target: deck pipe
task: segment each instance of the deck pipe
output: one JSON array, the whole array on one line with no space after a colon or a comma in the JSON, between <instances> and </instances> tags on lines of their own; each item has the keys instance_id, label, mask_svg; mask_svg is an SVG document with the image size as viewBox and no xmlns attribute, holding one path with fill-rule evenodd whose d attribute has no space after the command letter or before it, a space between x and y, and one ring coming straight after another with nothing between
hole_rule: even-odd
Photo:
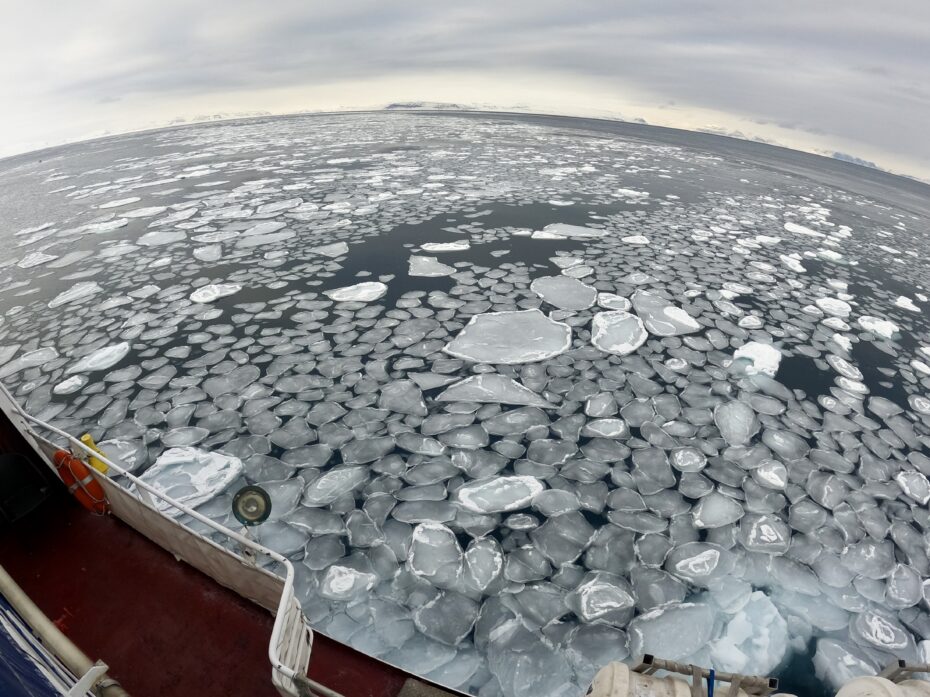
<instances>
[{"instance_id":1,"label":"deck pipe","mask_svg":"<svg viewBox=\"0 0 930 697\"><path fill-rule=\"evenodd\" d=\"M94 662L86 655L43 613L5 570L0 565L0 592L50 651L79 679L95 666ZM92 690L101 697L130 697L128 693L113 679L103 673Z\"/></svg>"}]
</instances>

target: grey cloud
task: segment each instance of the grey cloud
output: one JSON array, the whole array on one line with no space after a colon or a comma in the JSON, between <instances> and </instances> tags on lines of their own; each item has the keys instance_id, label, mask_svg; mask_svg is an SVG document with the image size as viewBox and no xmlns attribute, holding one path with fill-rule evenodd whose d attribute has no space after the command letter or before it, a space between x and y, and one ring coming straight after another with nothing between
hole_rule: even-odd
<instances>
[{"instance_id":1,"label":"grey cloud","mask_svg":"<svg viewBox=\"0 0 930 697\"><path fill-rule=\"evenodd\" d=\"M323 85L366 78L383 79L466 71L492 75L503 69L594 82L606 93L622 94L632 90L651 99L654 107L711 109L750 121L855 144L930 162L930 145L922 135L930 112L930 97L923 86L930 60L930 7L922 0L899 0L893 12L870 3L839 0L738 3L721 0L697 3L685 0L614 2L504 2L484 0L461 4L362 0L342 3L236 0L219 3L192 3L180 0L124 3L111 0L56 4L55 8L17 7L16 28L0 29L0 49L12 59L0 62L0 84L8 94L92 103L136 94L150 99L270 88Z\"/></svg>"}]
</instances>

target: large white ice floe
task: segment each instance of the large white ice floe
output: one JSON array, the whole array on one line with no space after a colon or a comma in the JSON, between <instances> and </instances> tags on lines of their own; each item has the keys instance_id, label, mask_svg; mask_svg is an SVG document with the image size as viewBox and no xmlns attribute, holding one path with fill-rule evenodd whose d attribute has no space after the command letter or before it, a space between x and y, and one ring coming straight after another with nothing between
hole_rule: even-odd
<instances>
[{"instance_id":1,"label":"large white ice floe","mask_svg":"<svg viewBox=\"0 0 930 697\"><path fill-rule=\"evenodd\" d=\"M100 285L92 281L87 282L79 282L59 294L48 303L48 308L53 309L65 304L82 302L102 291Z\"/></svg>"},{"instance_id":2,"label":"large white ice floe","mask_svg":"<svg viewBox=\"0 0 930 697\"><path fill-rule=\"evenodd\" d=\"M120 362L130 352L130 344L127 342L120 343L103 347L82 358L67 369L67 374L98 371L107 369Z\"/></svg>"},{"instance_id":3,"label":"large white ice floe","mask_svg":"<svg viewBox=\"0 0 930 697\"><path fill-rule=\"evenodd\" d=\"M527 507L545 487L536 477L524 476L505 476L470 482L456 490L456 501L465 508L475 513L496 513L512 511Z\"/></svg>"},{"instance_id":4,"label":"large white ice floe","mask_svg":"<svg viewBox=\"0 0 930 697\"><path fill-rule=\"evenodd\" d=\"M421 249L428 252L439 253L466 251L470 249L470 244L468 240L458 240L458 241L443 243L425 243L421 245Z\"/></svg>"},{"instance_id":5,"label":"large white ice floe","mask_svg":"<svg viewBox=\"0 0 930 697\"><path fill-rule=\"evenodd\" d=\"M493 312L474 316L455 338L444 347L445 352L456 357L481 363L510 364L530 363L548 359L567 351L571 345L571 328L566 324L550 319L540 311L535 310Z\"/></svg>"},{"instance_id":6,"label":"large white ice floe","mask_svg":"<svg viewBox=\"0 0 930 697\"><path fill-rule=\"evenodd\" d=\"M539 239L562 239L573 238L577 239L596 238L603 237L608 234L606 230L562 223L554 223L545 226L541 231L534 231L531 237Z\"/></svg>"},{"instance_id":7,"label":"large white ice floe","mask_svg":"<svg viewBox=\"0 0 930 697\"><path fill-rule=\"evenodd\" d=\"M577 279L562 275L540 277L531 282L531 290L548 303L560 309L569 310L582 310L591 307L597 299L597 290Z\"/></svg>"},{"instance_id":8,"label":"large white ice floe","mask_svg":"<svg viewBox=\"0 0 930 697\"><path fill-rule=\"evenodd\" d=\"M127 197L120 199L112 200L104 203L97 206L98 209L109 209L129 205L140 201L141 197Z\"/></svg>"},{"instance_id":9,"label":"large white ice floe","mask_svg":"<svg viewBox=\"0 0 930 697\"><path fill-rule=\"evenodd\" d=\"M455 269L438 261L437 257L411 255L408 261L409 267L408 272L410 276L421 277L439 277L448 276L455 273Z\"/></svg>"},{"instance_id":10,"label":"large white ice floe","mask_svg":"<svg viewBox=\"0 0 930 697\"><path fill-rule=\"evenodd\" d=\"M745 374L750 375L759 373L773 377L777 374L782 355L779 350L770 344L752 341L738 348L734 353L734 361L739 363Z\"/></svg>"},{"instance_id":11,"label":"large white ice floe","mask_svg":"<svg viewBox=\"0 0 930 697\"><path fill-rule=\"evenodd\" d=\"M191 252L196 259L206 262L214 262L219 260L222 256L222 246L219 244L211 244L196 248Z\"/></svg>"},{"instance_id":12,"label":"large white ice floe","mask_svg":"<svg viewBox=\"0 0 930 697\"><path fill-rule=\"evenodd\" d=\"M88 383L89 379L87 376L81 375L74 375L57 384L53 389L53 394L62 395L71 394L81 389Z\"/></svg>"},{"instance_id":13,"label":"large white ice floe","mask_svg":"<svg viewBox=\"0 0 930 697\"><path fill-rule=\"evenodd\" d=\"M182 230L157 230L142 235L138 240L138 244L146 246L153 247L165 245L186 240L187 236L186 232Z\"/></svg>"},{"instance_id":14,"label":"large white ice floe","mask_svg":"<svg viewBox=\"0 0 930 697\"><path fill-rule=\"evenodd\" d=\"M592 321L591 341L594 346L605 352L621 356L632 353L646 341L648 334L641 319L635 315L622 310L597 313Z\"/></svg>"},{"instance_id":15,"label":"large white ice floe","mask_svg":"<svg viewBox=\"0 0 930 697\"><path fill-rule=\"evenodd\" d=\"M17 264L18 268L26 269L31 268L45 264L58 258L56 255L51 255L41 252L33 252L22 258Z\"/></svg>"},{"instance_id":16,"label":"large white ice floe","mask_svg":"<svg viewBox=\"0 0 930 697\"><path fill-rule=\"evenodd\" d=\"M192 447L182 447L167 449L156 459L155 463L140 476L141 480L163 493L190 507L196 507L208 501L218 494L226 490L242 473L244 463L237 457L218 452L209 452ZM153 497L158 508L170 516L176 517L181 513L158 498Z\"/></svg>"},{"instance_id":17,"label":"large white ice floe","mask_svg":"<svg viewBox=\"0 0 930 697\"><path fill-rule=\"evenodd\" d=\"M852 308L850 304L842 299L830 297L816 299L815 304L826 314L846 319L851 314Z\"/></svg>"},{"instance_id":18,"label":"large white ice floe","mask_svg":"<svg viewBox=\"0 0 930 697\"><path fill-rule=\"evenodd\" d=\"M223 284L212 284L201 287L194 291L190 296L191 301L198 303L206 303L213 302L220 298L235 294L242 290L242 286L234 283L227 283Z\"/></svg>"},{"instance_id":19,"label":"large white ice floe","mask_svg":"<svg viewBox=\"0 0 930 697\"><path fill-rule=\"evenodd\" d=\"M544 407L553 406L538 394L510 378L494 373L486 373L479 375L468 377L450 386L437 397L435 401L444 402L468 402L495 403Z\"/></svg>"},{"instance_id":20,"label":"large white ice floe","mask_svg":"<svg viewBox=\"0 0 930 697\"><path fill-rule=\"evenodd\" d=\"M384 283L378 282L362 282L355 285L324 291L325 295L338 302L370 302L381 298L387 293L388 288Z\"/></svg>"},{"instance_id":21,"label":"large white ice floe","mask_svg":"<svg viewBox=\"0 0 930 697\"><path fill-rule=\"evenodd\" d=\"M349 250L347 243L342 242L335 243L313 247L308 250L311 253L318 254L329 257L334 258L347 254Z\"/></svg>"},{"instance_id":22,"label":"large white ice floe","mask_svg":"<svg viewBox=\"0 0 930 697\"><path fill-rule=\"evenodd\" d=\"M784 229L789 232L796 234L812 237L825 237L825 234L811 229L805 226L789 221L784 224Z\"/></svg>"},{"instance_id":23,"label":"large white ice floe","mask_svg":"<svg viewBox=\"0 0 930 697\"><path fill-rule=\"evenodd\" d=\"M867 315L863 315L858 318L858 323L862 329L884 339L890 339L901 330L897 324L889 320Z\"/></svg>"},{"instance_id":24,"label":"large white ice floe","mask_svg":"<svg viewBox=\"0 0 930 697\"><path fill-rule=\"evenodd\" d=\"M658 336L675 336L692 333L701 330L701 325L684 310L661 297L645 291L636 291L631 299L634 310L642 320L647 330L651 333Z\"/></svg>"}]
</instances>

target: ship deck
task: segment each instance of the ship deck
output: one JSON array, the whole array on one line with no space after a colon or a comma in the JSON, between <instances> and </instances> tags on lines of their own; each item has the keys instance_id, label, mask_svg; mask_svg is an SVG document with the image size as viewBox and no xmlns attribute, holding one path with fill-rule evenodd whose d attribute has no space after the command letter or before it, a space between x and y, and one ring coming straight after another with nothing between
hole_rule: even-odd
<instances>
[{"instance_id":1,"label":"ship deck","mask_svg":"<svg viewBox=\"0 0 930 697\"><path fill-rule=\"evenodd\" d=\"M62 487L56 486L52 496L27 516L0 530L0 563L33 600L92 660L101 659L110 666L110 674L134 697L173 695L276 697L267 650L274 620L270 613L215 583L211 578L181 562L114 517L92 515L79 506ZM317 634L309 671L309 677L347 697L396 697L403 689L409 675Z\"/></svg>"}]
</instances>

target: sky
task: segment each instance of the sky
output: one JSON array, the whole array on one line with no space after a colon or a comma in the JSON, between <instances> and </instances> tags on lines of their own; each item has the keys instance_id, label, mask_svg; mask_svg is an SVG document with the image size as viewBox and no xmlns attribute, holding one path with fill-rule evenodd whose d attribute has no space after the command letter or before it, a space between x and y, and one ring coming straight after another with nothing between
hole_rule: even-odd
<instances>
[{"instance_id":1,"label":"sky","mask_svg":"<svg viewBox=\"0 0 930 697\"><path fill-rule=\"evenodd\" d=\"M491 0L343 0L337 3L306 0L67 0L0 0L0 156L108 134L150 128L212 116L378 108L392 102L431 101L564 114L642 119L651 124L740 135L812 152L850 154L896 172L930 180L930 3L925 0L726 0Z\"/></svg>"}]
</instances>

